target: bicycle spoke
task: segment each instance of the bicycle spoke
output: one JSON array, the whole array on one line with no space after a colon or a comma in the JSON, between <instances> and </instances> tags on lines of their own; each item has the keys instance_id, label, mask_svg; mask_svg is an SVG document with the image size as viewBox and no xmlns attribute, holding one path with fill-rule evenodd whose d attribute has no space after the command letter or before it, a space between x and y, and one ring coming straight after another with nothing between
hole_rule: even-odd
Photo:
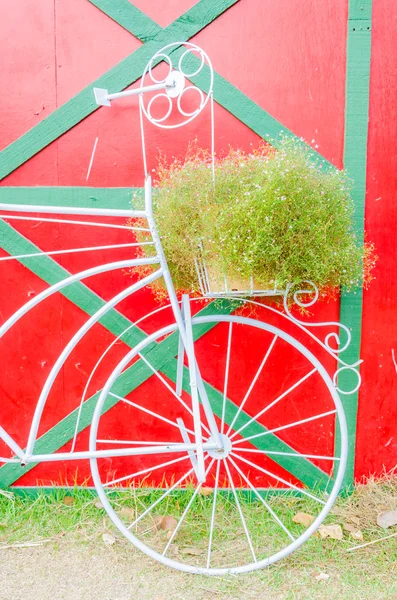
<instances>
[{"instance_id":1,"label":"bicycle spoke","mask_svg":"<svg viewBox=\"0 0 397 600\"><path fill-rule=\"evenodd\" d=\"M184 519L201 488L204 482L200 482L196 488L189 502L179 520L162 554L164 557L168 549L176 535L179 529L182 524ZM211 463L205 473L205 477L207 477L209 472L213 465L216 459L212 459Z\"/></svg>"},{"instance_id":2,"label":"bicycle spoke","mask_svg":"<svg viewBox=\"0 0 397 600\"><path fill-rule=\"evenodd\" d=\"M257 562L256 556L253 547L252 543L245 520L241 507L230 471L228 464L227 459L224 460L225 467L230 483L240 517L247 539L254 561Z\"/></svg>"},{"instance_id":3,"label":"bicycle spoke","mask_svg":"<svg viewBox=\"0 0 397 600\"><path fill-rule=\"evenodd\" d=\"M176 488L177 486L194 472L193 468L186 473L174 484L157 500L140 515L134 522L129 525L127 529L129 530L133 527L143 518L150 512ZM205 461L207 457L203 460Z\"/></svg>"},{"instance_id":4,"label":"bicycle spoke","mask_svg":"<svg viewBox=\"0 0 397 600\"><path fill-rule=\"evenodd\" d=\"M240 444L244 442L271 434L288 429L292 427L296 426L326 417L336 413L336 409L331 411L329 411L317 415L278 427L271 429L267 430L264 432L235 441L233 444L234 445Z\"/></svg>"},{"instance_id":5,"label":"bicycle spoke","mask_svg":"<svg viewBox=\"0 0 397 600\"><path fill-rule=\"evenodd\" d=\"M294 384L284 392L277 398L263 409L260 411L239 429L234 432L230 437L232 440L237 434L241 434L241 430L242 431L253 422L256 421L271 408L284 398L291 392L295 389L316 372L316 367Z\"/></svg>"},{"instance_id":6,"label":"bicycle spoke","mask_svg":"<svg viewBox=\"0 0 397 600\"><path fill-rule=\"evenodd\" d=\"M260 471L279 482L284 484L289 488L293 489L306 496L311 498L324 505L326 504L324 501L306 491L306 490L295 485L282 478L252 462L242 457L235 452L231 452L231 455L239 459L239 460Z\"/></svg>"},{"instance_id":7,"label":"bicycle spoke","mask_svg":"<svg viewBox=\"0 0 397 600\"><path fill-rule=\"evenodd\" d=\"M175 427L179 430L178 424L166 418L155 412L129 400L111 392L109 392L109 395L114 397L127 404L133 407L159 419ZM186 428L184 429L190 433L194 436L195 434L193 430Z\"/></svg>"},{"instance_id":8,"label":"bicycle spoke","mask_svg":"<svg viewBox=\"0 0 397 600\"><path fill-rule=\"evenodd\" d=\"M248 478L241 470L238 466L233 459L229 458L231 463L240 475L249 486L271 515L292 541L296 541L294 537L276 514L269 505L259 493L255 487Z\"/></svg>"},{"instance_id":9,"label":"bicycle spoke","mask_svg":"<svg viewBox=\"0 0 397 600\"><path fill-rule=\"evenodd\" d=\"M283 456L287 456L291 457L312 459L325 460L336 461L340 461L340 457L332 456L327 456L306 454L297 452L287 452L277 451L263 450L248 448L243 448L239 447L238 450L239 452L243 452L259 454Z\"/></svg>"},{"instance_id":10,"label":"bicycle spoke","mask_svg":"<svg viewBox=\"0 0 397 600\"><path fill-rule=\"evenodd\" d=\"M157 378L162 382L178 401L188 412L193 417L193 411L168 383L164 378L149 362L142 354L139 354L140 357L150 369ZM211 435L209 428L202 422L202 427L206 430L209 435Z\"/></svg>"},{"instance_id":11,"label":"bicycle spoke","mask_svg":"<svg viewBox=\"0 0 397 600\"><path fill-rule=\"evenodd\" d=\"M38 222L42 222L63 223L77 225L82 225L85 227L90 226L105 227L117 229L122 229L130 231L139 231L150 232L150 229L144 228L135 227L131 227L127 225L119 225L108 223L97 222L91 221L85 221L65 219L47 218L40 217L20 216L12 215L0 214L0 219L17 220L26 220Z\"/></svg>"},{"instance_id":12,"label":"bicycle spoke","mask_svg":"<svg viewBox=\"0 0 397 600\"><path fill-rule=\"evenodd\" d=\"M187 454L186 456L180 457L179 458L170 460L171 461L164 462L159 465L145 469L111 481L103 483L103 487L108 487L117 483L131 479L140 475L146 474L146 473L154 471L160 468L181 462L189 458Z\"/></svg>"},{"instance_id":13,"label":"bicycle spoke","mask_svg":"<svg viewBox=\"0 0 397 600\"><path fill-rule=\"evenodd\" d=\"M223 433L224 431L225 411L226 405L226 401L228 385L228 380L230 364L230 358L232 338L232 328L233 324L231 321L229 324L226 361L224 383L224 388L222 404L221 423L221 427L220 432Z\"/></svg>"},{"instance_id":14,"label":"bicycle spoke","mask_svg":"<svg viewBox=\"0 0 397 600\"><path fill-rule=\"evenodd\" d=\"M227 431L227 436L232 429L234 424L237 420L254 386L262 371L278 337L279 336L275 335L272 340L271 344L270 344L266 353L249 387L245 396L234 417Z\"/></svg>"},{"instance_id":15,"label":"bicycle spoke","mask_svg":"<svg viewBox=\"0 0 397 600\"><path fill-rule=\"evenodd\" d=\"M216 474L214 489L213 494L214 494L213 499L213 503L211 516L210 531L208 548L207 563L207 568L209 568L212 549L212 544L214 525L215 520L216 504L219 480L220 465L220 461L217 461Z\"/></svg>"}]
</instances>

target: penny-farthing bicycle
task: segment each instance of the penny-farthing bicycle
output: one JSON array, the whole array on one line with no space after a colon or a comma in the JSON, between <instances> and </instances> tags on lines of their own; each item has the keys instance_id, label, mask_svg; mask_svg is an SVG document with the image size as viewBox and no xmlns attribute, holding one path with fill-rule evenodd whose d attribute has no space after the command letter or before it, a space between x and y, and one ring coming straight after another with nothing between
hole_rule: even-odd
<instances>
[{"instance_id":1,"label":"penny-farthing bicycle","mask_svg":"<svg viewBox=\"0 0 397 600\"><path fill-rule=\"evenodd\" d=\"M25 450L0 426L0 436L14 456L0 460L24 464L89 458L93 481L102 504L117 528L129 541L152 558L181 571L214 575L246 572L266 566L290 554L314 533L330 511L343 482L347 456L347 430L340 394L353 393L361 383L355 365L346 365L337 354L350 344L350 332L338 323L314 324L342 328L347 340L336 349L339 339L336 333L329 333L323 341L291 313L291 305L310 306L317 300L317 289L308 281L301 290L255 290L252 281L250 289L234 291L225 276L224 289L214 293L205 265L197 261L197 273L204 298L220 297L213 305L185 296L178 301L153 217L151 179L147 172L143 121L170 130L189 123L207 108L210 118L213 156L213 73L210 60L204 51L192 43L177 43L164 47L152 57L144 72L140 89L114 94L96 88L94 93L98 105L109 105L113 98L138 93L145 170L144 205L143 210L85 209L0 204L2 209L26 213L53 213L55 217L7 216L3 217L88 225L107 227L115 226L94 218L120 218L122 227L145 229L149 236L154 255L102 263L65 278L33 297L1 326L0 333L6 340L7 332L49 297L103 272L151 265L151 272L114 296L93 313L66 344L52 366L39 395ZM170 301L126 327L107 347L89 374L78 408L74 437L70 451L41 454L35 450L43 409L67 359L96 324L102 323L117 305L159 278L163 278ZM75 450L90 387L98 371L106 368L111 350L123 341L130 347L115 367L113 363L96 398L87 451ZM309 504L313 522L306 530L293 522L286 498ZM355 390L338 390L338 374L347 368L358 375ZM164 314L172 315L168 323L153 332L144 334L146 319ZM251 299L255 296L282 295L284 312ZM320 361L311 350L316 344L332 361ZM167 73L160 77L154 67L161 62L167 64ZM301 331L311 343L305 345L292 334ZM156 102L166 108L164 114L155 118ZM91 252L112 246L67 250ZM138 343L128 344L132 332L138 333ZM145 225L126 224L127 219L139 219ZM84 220L72 219L70 215L84 215ZM199 78L200 88L192 82Z\"/></svg>"}]
</instances>

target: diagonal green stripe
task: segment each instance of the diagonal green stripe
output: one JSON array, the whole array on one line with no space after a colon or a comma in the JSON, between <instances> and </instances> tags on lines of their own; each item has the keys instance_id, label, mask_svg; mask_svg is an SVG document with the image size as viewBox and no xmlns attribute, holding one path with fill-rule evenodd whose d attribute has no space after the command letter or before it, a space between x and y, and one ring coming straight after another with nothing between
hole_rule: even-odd
<instances>
[{"instance_id":1,"label":"diagonal green stripe","mask_svg":"<svg viewBox=\"0 0 397 600\"><path fill-rule=\"evenodd\" d=\"M274 434L270 434L265 437L254 440L250 443L259 449L296 453L296 458L285 456L275 456L271 459L284 468L309 487L324 488L329 484L329 477L322 471L305 458L299 457L298 453ZM154 368L164 373L172 381L176 382L176 374L177 362L175 358L178 346L178 334L174 333L157 345L152 344L145 352L146 358ZM55 452L73 438L78 411L77 408L39 438L36 443L35 452L40 453L50 453ZM117 379L112 390L116 395L126 396L154 374L143 361L139 360L120 375ZM31 464L25 467L10 463L0 468L0 487L7 487L11 485L29 470L33 469L37 465ZM78 432L82 431L91 424L93 413L100 394L100 390L83 404ZM216 415L221 419L223 395L209 384L205 383L206 389L213 409ZM202 317L206 314L224 314L232 311L233 305L227 301L217 302L207 306L199 313ZM225 423L230 424L239 408L230 399L226 400ZM257 423L253 423L245 428L245 436L253 435L267 431L265 427ZM216 324L207 324L194 327L194 339L198 339ZM242 410L235 424L235 429L239 428L244 425L250 420L250 416ZM107 412L119 402L116 398L108 397L102 412ZM183 381L183 388L188 392L190 388L189 371L185 366Z\"/></svg>"},{"instance_id":2,"label":"diagonal green stripe","mask_svg":"<svg viewBox=\"0 0 397 600\"><path fill-rule=\"evenodd\" d=\"M103 87L114 92L120 91L141 77L143 69L155 52L168 43L176 41L184 42L191 38L239 0L202 0L167 27L163 29L149 41L98 79L92 83L38 124L3 150L0 154L0 180L90 114L98 109L94 98L93 87Z\"/></svg>"},{"instance_id":3,"label":"diagonal green stripe","mask_svg":"<svg viewBox=\"0 0 397 600\"><path fill-rule=\"evenodd\" d=\"M144 43L152 40L162 31L162 27L158 25L149 17L128 0L88 0L117 23Z\"/></svg>"}]
</instances>

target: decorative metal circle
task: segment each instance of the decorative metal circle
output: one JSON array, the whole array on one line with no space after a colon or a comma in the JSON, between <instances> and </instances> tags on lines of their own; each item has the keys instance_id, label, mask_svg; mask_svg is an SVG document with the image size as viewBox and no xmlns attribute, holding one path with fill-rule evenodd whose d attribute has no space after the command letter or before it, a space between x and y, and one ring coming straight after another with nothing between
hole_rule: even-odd
<instances>
[{"instance_id":1,"label":"decorative metal circle","mask_svg":"<svg viewBox=\"0 0 397 600\"><path fill-rule=\"evenodd\" d=\"M178 63L178 67L179 71L183 73L185 77L191 77L195 76L200 73L205 63L205 57L204 53L201 48L198 47L194 48L189 48L184 52L180 58ZM183 67L183 61L188 54L192 54L195 50L200 54L201 62L199 66L196 70L191 72L187 72Z\"/></svg>"},{"instance_id":2,"label":"decorative metal circle","mask_svg":"<svg viewBox=\"0 0 397 600\"><path fill-rule=\"evenodd\" d=\"M193 117L201 111L203 106L205 102L204 94L200 89L195 86L189 86L184 88L184 89L177 99L177 105L179 112L183 115L187 117ZM195 110L190 112L184 110L181 105L181 102L184 95L188 90L192 90L199 94L200 98L200 103L199 107Z\"/></svg>"},{"instance_id":3,"label":"decorative metal circle","mask_svg":"<svg viewBox=\"0 0 397 600\"><path fill-rule=\"evenodd\" d=\"M192 327L213 324L212 332L218 325L228 327L230 343L214 346L212 340L208 340L216 356L227 353L227 348L233 346L230 331L235 332L237 327L248 328L253 327L256 335L272 335L274 342L269 347L274 348L277 339L288 345L294 356L298 354L310 369L302 381L306 381L310 373L317 378L316 387L320 386L326 402L326 411L317 413L296 422L287 422L286 427L277 427L273 431L277 432L296 425L311 423L316 427L317 419L334 415L334 423L328 422L332 431L337 426L340 439L340 449L336 456L319 456L318 452L300 455L311 459L331 460L333 464L332 477L327 477L327 491L315 488L309 491L306 486L299 487L280 477L260 466L261 456L278 454L265 444L258 448L246 444L257 444L260 436L267 435L272 430L257 432L256 427L264 426L261 415L268 409L259 407L260 411L247 420L245 413L243 423L233 427L242 411L243 399L223 439L223 456L216 460L215 451L209 448L205 451L207 486L204 496L212 503L212 512L208 510L205 526L210 533L205 537L200 558L172 554L171 544L181 525L186 526L187 521L183 521L194 502L203 503L200 493L202 483L196 481L193 474L195 458L188 449L178 448L178 424L173 422L168 411L165 416L159 413L150 412L137 398L125 400L126 410L138 411L134 418L126 421L136 427L140 417L143 423L148 412L161 429L166 421L173 432L171 437L151 438L149 428L142 428L143 438L133 442L125 431L126 441L102 436L100 428L106 427L106 415L103 411L103 405L117 378L133 359L154 341L161 339L178 330L177 325L170 325L150 335L127 353L108 378L96 405L90 432L90 451L95 452L102 448L102 444L115 443L118 448L120 461L114 474L115 479L109 479L108 466L101 457L90 459L93 480L101 502L114 524L127 539L153 559L166 565L186 572L216 576L249 572L270 565L287 556L307 540L321 524L334 503L343 481L347 458L347 427L342 404L330 377L318 359L296 339L283 331L267 323L233 315L210 315L192 318ZM308 528L294 537L277 516L278 510L273 510L262 498L256 480L252 478L245 465L261 473L266 474L293 491L297 491L311 499L316 515L314 521ZM132 490L136 490L133 479L184 462L183 475L172 484L158 490L158 495L142 506L130 517L120 517L117 490L127 481ZM251 531L256 531L258 523L249 524L248 529L241 511L230 467L235 468L234 477L238 477L239 486L253 493L274 520L275 533L272 537L273 545L251 556L248 548ZM225 506L220 504L225 491L234 494L234 515L241 520L247 539L245 547L238 553L224 559L224 553L211 554L212 529L218 537L218 543L222 543L224 530L221 520ZM144 519L152 523L153 516L165 514L163 508L173 492L186 487L189 492L186 502L186 508L178 506L174 514L180 519L170 539L163 541L151 534L153 527L148 527ZM146 447L152 445L150 453L151 461L156 457L156 446L162 446L162 450L146 469L139 459L147 453L145 449L130 457L130 445ZM184 417L192 414L189 404L179 403ZM175 399L175 391L161 378L165 390ZM254 462L246 458L244 453L260 453ZM187 421L182 420L187 432L194 438L194 433ZM246 437L241 431L251 426L256 428ZM301 479L299 469L294 469L289 475ZM217 468L214 483L208 475ZM201 357L207 356L206 348L201 347ZM180 530L183 536L188 535L188 529ZM295 450L290 456L300 456L299 451ZM251 413L244 405L244 410L250 417ZM204 445L212 439L204 437ZM242 331L243 339L250 339L251 335L245 336ZM205 421L201 427L206 430ZM217 503L212 500L216 495ZM256 403L254 412L258 410ZM124 443L124 459L122 448Z\"/></svg>"},{"instance_id":4,"label":"decorative metal circle","mask_svg":"<svg viewBox=\"0 0 397 600\"><path fill-rule=\"evenodd\" d=\"M154 65L153 64L154 59L158 59L162 56L161 60L163 60L168 63L169 67L169 70L167 76L171 73L172 69L172 62L169 56L165 54L161 53L161 51L155 55L150 61L147 67L148 73L151 79L154 83L162 83L165 81L166 77L161 79L157 79L153 74L152 70L158 63Z\"/></svg>"},{"instance_id":5,"label":"decorative metal circle","mask_svg":"<svg viewBox=\"0 0 397 600\"><path fill-rule=\"evenodd\" d=\"M172 101L168 94L164 93L159 93L161 94L157 94L153 97L151 99L148 104L147 108L147 112L151 121L154 123L160 123L168 118L171 113L172 109ZM169 104L168 109L166 113L163 117L159 118L155 118L151 113L152 106L154 101L155 101L159 98L165 98L167 99Z\"/></svg>"},{"instance_id":6,"label":"decorative metal circle","mask_svg":"<svg viewBox=\"0 0 397 600\"><path fill-rule=\"evenodd\" d=\"M165 92L169 98L177 98L175 113L170 109L165 118L157 119L153 118L149 108L153 103L155 98L163 93L157 94L148 101L142 93L140 105L141 111L152 124L165 129L175 129L191 122L206 106L212 94L213 88L213 70L211 62L205 51L195 44L190 42L174 42L163 47L150 59L143 72L141 83L141 88L153 84L164 84ZM200 103L197 109L191 111L181 108L181 98L187 89L194 89L200 95ZM208 78L204 85L208 91L205 95L201 89L194 85L184 86L184 79L195 76L200 73ZM163 61L167 62L169 67L167 75L161 79L155 76L153 72L154 67ZM165 122L172 112L176 115L177 111L182 119L178 122L170 123ZM172 54L178 47L184 50L177 62L174 66ZM176 81L176 85L171 88L166 86L171 74ZM189 68L188 62L194 59L199 61L197 68ZM151 81L145 81L148 77Z\"/></svg>"}]
</instances>

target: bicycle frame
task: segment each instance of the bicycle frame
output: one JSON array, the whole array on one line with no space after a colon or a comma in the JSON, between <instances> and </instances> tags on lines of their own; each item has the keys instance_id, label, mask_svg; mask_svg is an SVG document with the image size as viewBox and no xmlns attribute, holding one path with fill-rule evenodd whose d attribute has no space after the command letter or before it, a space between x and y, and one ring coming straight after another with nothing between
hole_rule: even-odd
<instances>
[{"instance_id":1,"label":"bicycle frame","mask_svg":"<svg viewBox=\"0 0 397 600\"><path fill-rule=\"evenodd\" d=\"M141 211L133 210L129 211L108 209L99 210L59 208L38 205L30 207L0 203L0 209L24 212L90 215L146 219L156 252L154 257L135 259L100 265L69 277L42 292L23 306L0 327L0 338L4 335L19 319L40 302L74 282L114 269L150 265L158 265L158 269L138 282L128 287L105 304L83 325L66 346L55 363L43 387L37 403L29 433L26 451L22 450L4 428L0 427L0 438L8 445L18 458L7 459L1 458L1 462L20 462L24 465L32 463L133 455L142 454L179 452L183 451L197 453L197 476L201 481L205 477L204 470L203 451L222 447L220 436L195 358L193 340L191 332L191 318L188 297L183 298L183 310L181 310L159 237L153 213L151 176L147 176L145 182L145 209ZM44 408L53 384L65 361L77 344L93 325L122 300L162 276L170 299L172 311L179 331L178 368L178 380L183 368L183 356L186 351L189 367L195 438L195 443L191 443L182 423L180 429L183 443L142 448L129 448L91 452L87 451L45 454L35 454L34 450L39 426ZM199 398L201 400L211 433L211 439L203 444L201 433L201 424Z\"/></svg>"}]
</instances>

